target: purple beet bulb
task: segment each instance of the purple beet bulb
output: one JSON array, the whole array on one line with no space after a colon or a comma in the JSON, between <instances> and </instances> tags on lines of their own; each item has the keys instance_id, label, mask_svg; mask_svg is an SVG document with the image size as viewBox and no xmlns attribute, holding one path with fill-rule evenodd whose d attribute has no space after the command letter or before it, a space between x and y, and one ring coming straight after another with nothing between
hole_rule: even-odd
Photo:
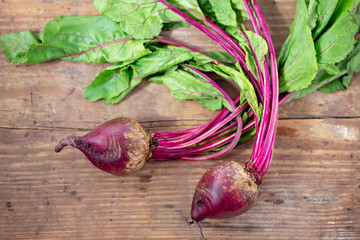
<instances>
[{"instance_id":1,"label":"purple beet bulb","mask_svg":"<svg viewBox=\"0 0 360 240\"><path fill-rule=\"evenodd\" d=\"M69 145L83 152L90 162L98 168L106 172L116 175L124 175L139 170L149 158L151 154L151 135L144 130L137 121L129 118L120 117L109 121L97 127L89 133L84 136L69 136L60 140L58 145L55 148L55 152L60 152L64 147Z\"/></svg>"}]
</instances>

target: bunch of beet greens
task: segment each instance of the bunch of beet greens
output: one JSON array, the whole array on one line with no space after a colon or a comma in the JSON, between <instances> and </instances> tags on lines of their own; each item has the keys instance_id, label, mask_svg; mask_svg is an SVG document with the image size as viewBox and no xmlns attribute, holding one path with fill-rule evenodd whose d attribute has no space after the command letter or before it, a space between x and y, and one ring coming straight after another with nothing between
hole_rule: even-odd
<instances>
[{"instance_id":1,"label":"bunch of beet greens","mask_svg":"<svg viewBox=\"0 0 360 240\"><path fill-rule=\"evenodd\" d=\"M202 161L223 157L237 145L255 135L255 144L250 159L241 161L222 162L207 171L201 179L195 191L191 214L194 222L207 218L220 218L236 216L251 208L258 196L258 186L269 167L272 156L279 106L291 98L299 98L319 89L328 93L347 88L354 73L360 71L360 45L355 36L359 31L359 0L299 0L296 7L296 13L290 32L277 58L267 25L256 0L94 0L94 5L102 15L96 16L73 16L59 17L49 22L41 34L28 31L6 34L0 40L0 46L11 63L18 64L37 63L55 59L93 63L110 63L113 64L96 75L94 81L85 88L84 96L90 101L102 100L110 104L118 103L144 79L166 85L170 90L173 97L179 100L194 100L211 110L220 110L219 114L207 124L188 129L162 132L146 133L136 121L124 117L115 119L100 126L84 137L72 136L62 139L55 150L59 152L68 144L82 151L96 167L116 175L121 175L140 169L149 157L157 161L171 160ZM202 52L180 43L160 36L162 31L191 25L195 27L220 44L224 51ZM238 84L239 95L232 99L210 76L211 72ZM244 22L250 23L251 31L245 28Z\"/></svg>"}]
</instances>

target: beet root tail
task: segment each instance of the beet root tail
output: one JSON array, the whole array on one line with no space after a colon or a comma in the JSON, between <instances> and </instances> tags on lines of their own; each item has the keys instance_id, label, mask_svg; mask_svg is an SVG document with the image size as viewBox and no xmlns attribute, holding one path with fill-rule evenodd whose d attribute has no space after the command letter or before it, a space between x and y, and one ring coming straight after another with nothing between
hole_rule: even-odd
<instances>
[{"instance_id":1,"label":"beet root tail","mask_svg":"<svg viewBox=\"0 0 360 240\"><path fill-rule=\"evenodd\" d=\"M201 238L201 240L207 240L204 235L203 232L202 228L197 220L193 218L190 219L192 220L188 220L185 216L184 218L185 222L190 225L194 224L197 228L200 236Z\"/></svg>"},{"instance_id":2,"label":"beet root tail","mask_svg":"<svg viewBox=\"0 0 360 240\"><path fill-rule=\"evenodd\" d=\"M69 145L74 146L77 144L75 143L78 138L79 137L73 136L69 136L60 140L58 145L55 148L55 152L61 152L63 148Z\"/></svg>"},{"instance_id":3,"label":"beet root tail","mask_svg":"<svg viewBox=\"0 0 360 240\"><path fill-rule=\"evenodd\" d=\"M197 220L193 219L192 221L192 225L193 223L197 228L201 238L201 240L207 240L204 235L203 232L202 228Z\"/></svg>"}]
</instances>

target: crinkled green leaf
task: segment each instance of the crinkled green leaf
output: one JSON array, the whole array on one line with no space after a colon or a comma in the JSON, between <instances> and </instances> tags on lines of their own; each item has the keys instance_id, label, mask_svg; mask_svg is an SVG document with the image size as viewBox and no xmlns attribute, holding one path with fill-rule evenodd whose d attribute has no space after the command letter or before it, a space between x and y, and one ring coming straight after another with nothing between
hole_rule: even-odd
<instances>
[{"instance_id":1,"label":"crinkled green leaf","mask_svg":"<svg viewBox=\"0 0 360 240\"><path fill-rule=\"evenodd\" d=\"M180 101L189 100L194 100L198 102L205 107L211 110L220 110L225 106L231 109L224 96L209 82L204 78L198 74L191 70L186 69L184 70L178 69L174 69L171 71L167 71L164 75L158 76L154 76L148 80L159 83L162 83L170 89L172 96L176 99Z\"/></svg>"},{"instance_id":2,"label":"crinkled green leaf","mask_svg":"<svg viewBox=\"0 0 360 240\"><path fill-rule=\"evenodd\" d=\"M130 40L126 34L120 30L116 24L104 16L66 16L64 17L59 17L51 21L45 26L43 35L39 34L34 34L28 31L7 34L2 37L0 41L0 46L8 57L10 62L18 64L38 63L58 58L62 58L73 61L92 62L98 63L107 62L116 63L114 62L133 60L150 53L144 46L145 40Z\"/></svg>"},{"instance_id":3,"label":"crinkled green leaf","mask_svg":"<svg viewBox=\"0 0 360 240\"><path fill-rule=\"evenodd\" d=\"M151 38L155 37L159 35L163 26L161 18L157 15L152 15L148 12L145 13L136 11L138 12L136 12L131 14L131 19L130 17L126 18L127 20L128 21L124 20L118 22L119 26L123 31L127 33L132 37L136 39L142 39Z\"/></svg>"},{"instance_id":4,"label":"crinkled green leaf","mask_svg":"<svg viewBox=\"0 0 360 240\"><path fill-rule=\"evenodd\" d=\"M220 0L222 1L214 0L198 0L198 2L201 8L209 15L216 19L216 22L224 26L231 26L236 27L237 25L237 17L235 12L232 8L232 4L230 0Z\"/></svg>"},{"instance_id":5,"label":"crinkled green leaf","mask_svg":"<svg viewBox=\"0 0 360 240\"><path fill-rule=\"evenodd\" d=\"M262 63L259 65L263 65L264 59L265 61L265 56L268 52L268 46L264 38L263 38L257 34L251 31L245 31L245 33L249 40L252 46L253 51L254 50L259 62Z\"/></svg>"},{"instance_id":6,"label":"crinkled green leaf","mask_svg":"<svg viewBox=\"0 0 360 240\"><path fill-rule=\"evenodd\" d=\"M184 23L184 19L169 9L165 5L158 1L150 0L94 0L94 4L98 11L119 24L119 27L130 36L136 39L146 39L158 36L162 30L187 25ZM201 11L196 2L187 0L188 1L167 1L178 6L188 7L193 10L199 12L201 15Z\"/></svg>"},{"instance_id":7,"label":"crinkled green leaf","mask_svg":"<svg viewBox=\"0 0 360 240\"><path fill-rule=\"evenodd\" d=\"M120 28L130 36L134 38L142 39L145 38L151 38L158 35L161 31L162 27L162 20L158 13L158 12L163 6L159 3L153 3L154 1L150 0L146 1L146 0L141 1L131 0L94 0L94 5L98 10L102 14L103 14L112 20L118 23Z\"/></svg>"},{"instance_id":8,"label":"crinkled green leaf","mask_svg":"<svg viewBox=\"0 0 360 240\"><path fill-rule=\"evenodd\" d=\"M181 63L190 60L199 54L195 53L183 48L166 45L162 48L154 46L149 46L153 52L142 57L126 65L123 64L119 65L114 65L98 74L98 75L92 83L85 88L85 97L90 101L95 101L101 99L105 100L108 103L116 103L123 99L134 87L140 83L142 79L156 73L162 72L171 67L176 66Z\"/></svg>"},{"instance_id":9,"label":"crinkled green leaf","mask_svg":"<svg viewBox=\"0 0 360 240\"><path fill-rule=\"evenodd\" d=\"M299 0L296 6L296 13L294 21L291 26L290 30L290 34L280 52L278 60L278 65L280 69L279 86L279 92L290 92L305 88L311 83L311 81L315 76L317 72L317 66L316 55L314 47L314 43L312 38L311 31L308 25L308 12L304 0Z\"/></svg>"},{"instance_id":10,"label":"crinkled green leaf","mask_svg":"<svg viewBox=\"0 0 360 240\"><path fill-rule=\"evenodd\" d=\"M204 19L205 17L202 10L199 5L197 0L185 0L187 1L181 0L165 0L173 6L185 13L191 17L195 19Z\"/></svg>"}]
</instances>

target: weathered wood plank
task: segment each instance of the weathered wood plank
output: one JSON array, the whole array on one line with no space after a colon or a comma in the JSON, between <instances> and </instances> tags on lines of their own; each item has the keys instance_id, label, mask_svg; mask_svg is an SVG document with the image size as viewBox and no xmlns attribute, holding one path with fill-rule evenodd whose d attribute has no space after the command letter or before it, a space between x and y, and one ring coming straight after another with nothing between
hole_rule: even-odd
<instances>
[{"instance_id":1,"label":"weathered wood plank","mask_svg":"<svg viewBox=\"0 0 360 240\"><path fill-rule=\"evenodd\" d=\"M280 116L282 118L307 118L340 117L360 117L360 106L359 102L360 94L360 75L358 72L353 78L348 90L344 91L339 91L332 94L324 93L320 91L315 92L305 97L291 101L285 104L281 107Z\"/></svg>"},{"instance_id":2,"label":"weathered wood plank","mask_svg":"<svg viewBox=\"0 0 360 240\"><path fill-rule=\"evenodd\" d=\"M174 162L150 163L134 175L119 177L111 176L96 169L83 157L81 153L71 149L66 149L60 154L54 154L53 148L59 138L73 132L68 130L0 129L0 239L175 239L197 239L197 229L184 223L183 217L188 217L192 195L197 181L203 173L214 162ZM272 164L262 186L260 198L254 208L245 215L230 220L208 220L203 222L204 230L209 239L236 239L240 236L247 239L356 239L360 237L359 207L360 193L360 145L359 136L360 122L356 119L314 119L312 120L280 120L276 143L276 148ZM244 160L251 154L252 141L240 146L223 160Z\"/></svg>"},{"instance_id":3,"label":"weathered wood plank","mask_svg":"<svg viewBox=\"0 0 360 240\"><path fill-rule=\"evenodd\" d=\"M26 127L30 128L34 127L91 128L96 124L115 117L125 115L143 122L164 121L187 121L195 119L202 123L216 115L194 102L189 101L181 102L175 101L170 95L169 90L164 86L144 81L118 105L107 105L102 102L89 103L83 96L83 88L91 82L96 73L105 67L105 65L95 64L74 63L62 61L54 61L40 64L15 66L7 63L3 54L0 58L1 85L0 92L2 100L0 104L0 126L10 128ZM306 97L286 104L281 108L280 118L300 118L348 117L359 117L360 107L357 103L360 98L360 74L357 74L348 90L338 92L334 94L328 94L317 92ZM170 124L165 122L165 126Z\"/></svg>"}]
</instances>

